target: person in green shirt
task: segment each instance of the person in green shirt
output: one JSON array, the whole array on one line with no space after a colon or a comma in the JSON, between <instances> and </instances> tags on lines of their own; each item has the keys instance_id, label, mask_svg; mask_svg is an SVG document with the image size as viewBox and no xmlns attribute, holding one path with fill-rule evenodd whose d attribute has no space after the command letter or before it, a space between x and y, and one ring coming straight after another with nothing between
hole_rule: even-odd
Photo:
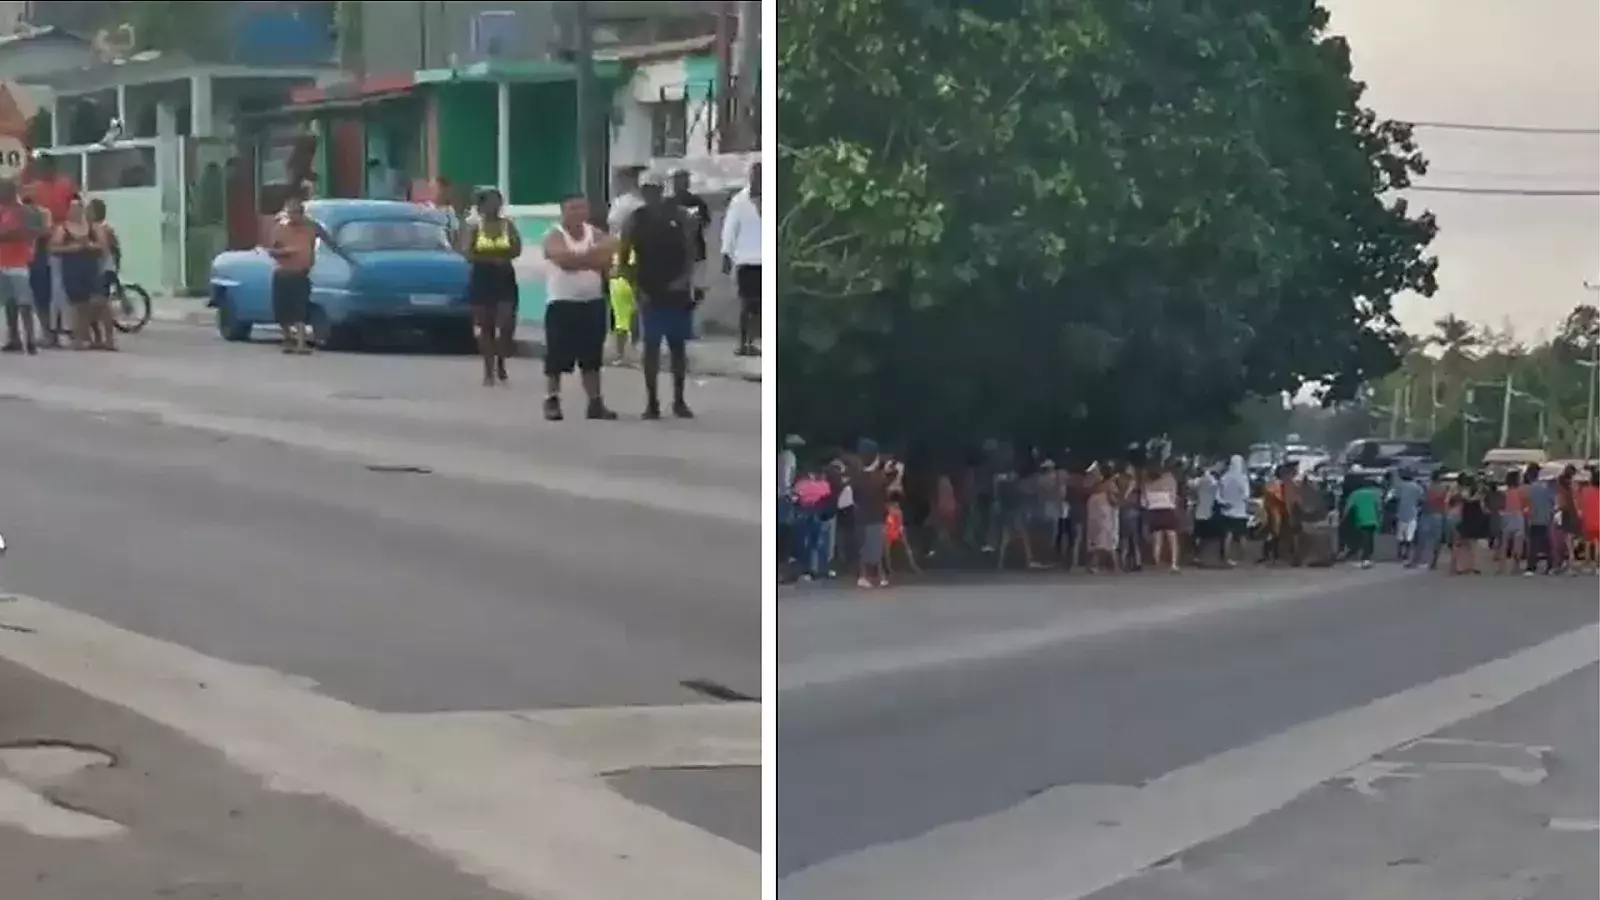
<instances>
[{"instance_id":1,"label":"person in green shirt","mask_svg":"<svg viewBox=\"0 0 1600 900\"><path fill-rule=\"evenodd\" d=\"M1361 569L1372 568L1376 536L1379 528L1382 495L1378 487L1370 480L1365 480L1345 498L1345 514L1349 520L1355 540Z\"/></svg>"}]
</instances>

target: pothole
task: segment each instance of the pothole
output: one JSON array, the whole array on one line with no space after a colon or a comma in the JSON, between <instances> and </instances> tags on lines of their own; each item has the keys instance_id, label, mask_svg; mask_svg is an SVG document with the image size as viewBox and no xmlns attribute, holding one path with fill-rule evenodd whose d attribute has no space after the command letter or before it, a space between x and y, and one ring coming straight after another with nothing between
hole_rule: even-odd
<instances>
[{"instance_id":1,"label":"pothole","mask_svg":"<svg viewBox=\"0 0 1600 900\"><path fill-rule=\"evenodd\" d=\"M13 827L45 838L89 840L115 837L127 831L122 824L53 796L53 786L85 770L112 767L118 762L113 755L96 748L55 741L37 741L0 746L0 827Z\"/></svg>"},{"instance_id":2,"label":"pothole","mask_svg":"<svg viewBox=\"0 0 1600 900\"><path fill-rule=\"evenodd\" d=\"M118 763L115 756L98 748L59 741L42 740L29 742L14 742L0 745L0 773L32 786L38 787L58 783L84 770L113 767Z\"/></svg>"}]
</instances>

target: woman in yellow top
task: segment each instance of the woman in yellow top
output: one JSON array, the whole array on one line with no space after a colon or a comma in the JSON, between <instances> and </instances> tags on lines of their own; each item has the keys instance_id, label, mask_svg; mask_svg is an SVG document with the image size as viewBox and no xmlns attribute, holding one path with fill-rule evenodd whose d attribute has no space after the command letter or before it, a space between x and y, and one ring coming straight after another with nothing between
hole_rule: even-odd
<instances>
[{"instance_id":1,"label":"woman in yellow top","mask_svg":"<svg viewBox=\"0 0 1600 900\"><path fill-rule=\"evenodd\" d=\"M480 192L477 199L478 221L462 229L459 247L470 263L468 298L477 328L479 348L484 368L483 383L487 386L508 382L506 360L511 354L511 341L518 297L518 288L513 262L522 252L521 237L514 223L502 215L503 202L499 190L488 188Z\"/></svg>"},{"instance_id":2,"label":"woman in yellow top","mask_svg":"<svg viewBox=\"0 0 1600 900\"><path fill-rule=\"evenodd\" d=\"M609 283L612 331L616 350L615 364L620 365L625 364L628 358L628 348L633 345L635 336L633 327L637 312L637 303L632 284L619 273L628 269L633 260L622 260L619 250Z\"/></svg>"}]
</instances>

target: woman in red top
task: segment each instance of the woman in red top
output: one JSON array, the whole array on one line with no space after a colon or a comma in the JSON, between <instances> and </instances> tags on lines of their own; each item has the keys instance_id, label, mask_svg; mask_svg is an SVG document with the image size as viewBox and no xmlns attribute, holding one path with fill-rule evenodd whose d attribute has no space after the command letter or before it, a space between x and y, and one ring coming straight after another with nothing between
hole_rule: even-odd
<instances>
[{"instance_id":1,"label":"woman in red top","mask_svg":"<svg viewBox=\"0 0 1600 900\"><path fill-rule=\"evenodd\" d=\"M1588 480L1580 487L1578 507L1586 560L1592 570L1600 571L1600 466L1587 466Z\"/></svg>"}]
</instances>

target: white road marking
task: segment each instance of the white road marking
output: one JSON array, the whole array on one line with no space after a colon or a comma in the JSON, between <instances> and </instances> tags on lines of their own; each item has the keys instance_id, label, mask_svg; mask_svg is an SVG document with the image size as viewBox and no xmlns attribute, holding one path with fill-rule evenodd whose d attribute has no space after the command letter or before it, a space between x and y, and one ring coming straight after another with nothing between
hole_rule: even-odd
<instances>
[{"instance_id":1,"label":"white road marking","mask_svg":"<svg viewBox=\"0 0 1600 900\"><path fill-rule=\"evenodd\" d=\"M591 764L554 753L536 740L537 728L516 715L402 716L378 714L314 693L296 679L268 670L218 660L31 597L18 597L4 606L7 623L31 629L31 635L0 630L0 656L96 698L119 705L218 750L275 788L330 797L396 833L428 846L504 890L540 900L750 900L760 892L759 854L618 795L593 776Z\"/></svg>"},{"instance_id":2,"label":"white road marking","mask_svg":"<svg viewBox=\"0 0 1600 900\"><path fill-rule=\"evenodd\" d=\"M1546 826L1551 830L1561 832L1587 833L1600 832L1600 821L1592 820L1557 818L1549 821Z\"/></svg>"},{"instance_id":3,"label":"white road marking","mask_svg":"<svg viewBox=\"0 0 1600 900\"><path fill-rule=\"evenodd\" d=\"M1487 711L1600 661L1600 626L1590 625L1493 662L1292 728L1251 745L1223 752L1129 792L1121 802L1077 809L1070 788L1047 792L1012 809L976 820L948 825L907 841L863 850L790 875L779 887L782 900L834 900L859 897L888 900L1079 900L1134 876L1150 866L1201 843L1232 832L1281 807L1322 782L1367 762L1372 756Z\"/></svg>"},{"instance_id":4,"label":"white road marking","mask_svg":"<svg viewBox=\"0 0 1600 900\"><path fill-rule=\"evenodd\" d=\"M781 660L778 669L779 691L793 691L823 687L863 679L1012 657L1071 642L1132 630L1176 625L1198 617L1243 611L1359 586L1380 584L1416 576L1416 571L1395 569L1369 572L1336 580L1315 579L1293 586L1244 585L1235 590L1175 601L1158 601L1127 608L1069 612L1049 623L976 634L955 634L938 643L895 647L868 652L822 653L806 658Z\"/></svg>"},{"instance_id":5,"label":"white road marking","mask_svg":"<svg viewBox=\"0 0 1600 900\"><path fill-rule=\"evenodd\" d=\"M699 768L761 765L761 732L759 703L729 703L522 711L513 713L452 712L407 716L425 730L440 726L449 728L458 723L499 718L507 730L522 732L524 739L561 758L580 761L591 775L607 775L640 768Z\"/></svg>"},{"instance_id":6,"label":"white road marking","mask_svg":"<svg viewBox=\"0 0 1600 900\"><path fill-rule=\"evenodd\" d=\"M0 378L0 392L23 397L45 406L93 414L115 412L149 415L169 424L207 432L253 438L369 464L386 465L424 465L439 474L484 483L530 487L572 496L645 506L664 511L749 524L761 521L761 497L748 490L677 486L663 479L646 479L532 462L521 456L461 446L433 446L411 443L401 452L397 440L344 434L308 424L198 412L173 403L101 391L91 391L13 378Z\"/></svg>"}]
</instances>

